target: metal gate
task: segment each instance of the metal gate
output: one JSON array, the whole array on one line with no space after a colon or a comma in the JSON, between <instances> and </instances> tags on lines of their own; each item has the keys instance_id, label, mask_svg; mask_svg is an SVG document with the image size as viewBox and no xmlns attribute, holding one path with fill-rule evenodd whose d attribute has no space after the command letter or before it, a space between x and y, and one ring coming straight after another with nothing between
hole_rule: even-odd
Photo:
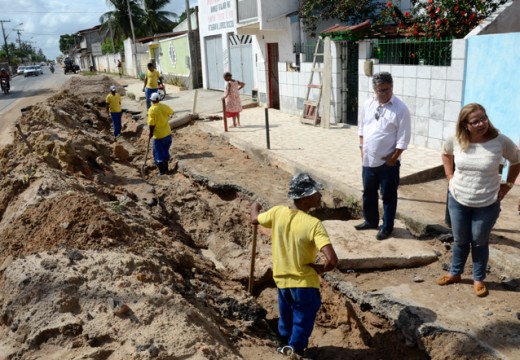
<instances>
[{"instance_id":1,"label":"metal gate","mask_svg":"<svg viewBox=\"0 0 520 360\"><path fill-rule=\"evenodd\" d=\"M357 42L341 42L341 66L342 84L341 95L342 99L341 108L341 122L353 125L358 125L358 83L359 79L358 68L358 62L359 48Z\"/></svg>"},{"instance_id":2,"label":"metal gate","mask_svg":"<svg viewBox=\"0 0 520 360\"><path fill-rule=\"evenodd\" d=\"M224 67L223 62L223 58L222 39L220 35L213 36L205 38L206 62L207 70L208 88L216 90L224 90L223 69Z\"/></svg>"},{"instance_id":3,"label":"metal gate","mask_svg":"<svg viewBox=\"0 0 520 360\"><path fill-rule=\"evenodd\" d=\"M245 87L241 91L241 93L251 95L254 81L253 74L253 62L252 41L252 37L248 35L229 35L230 57L230 70L234 79L239 80L245 83Z\"/></svg>"}]
</instances>

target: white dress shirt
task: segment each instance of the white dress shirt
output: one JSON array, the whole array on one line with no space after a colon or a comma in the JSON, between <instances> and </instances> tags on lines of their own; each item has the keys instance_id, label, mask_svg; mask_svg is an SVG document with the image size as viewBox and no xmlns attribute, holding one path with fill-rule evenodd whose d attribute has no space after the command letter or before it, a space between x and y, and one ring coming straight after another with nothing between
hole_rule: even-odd
<instances>
[{"instance_id":1,"label":"white dress shirt","mask_svg":"<svg viewBox=\"0 0 520 360\"><path fill-rule=\"evenodd\" d=\"M385 157L392 154L397 149L406 150L410 141L411 133L411 122L410 113L405 103L393 95L387 103L380 105L376 98L369 99L364 103L358 128L358 134L363 137L363 154L362 165L366 167L378 167L385 163ZM379 118L376 120L376 113L379 113Z\"/></svg>"}]
</instances>

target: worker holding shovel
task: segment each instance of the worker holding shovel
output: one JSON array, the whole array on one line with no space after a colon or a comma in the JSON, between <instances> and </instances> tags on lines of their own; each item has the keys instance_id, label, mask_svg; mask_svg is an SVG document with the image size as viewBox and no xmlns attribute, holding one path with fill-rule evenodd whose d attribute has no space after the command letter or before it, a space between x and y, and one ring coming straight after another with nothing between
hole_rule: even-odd
<instances>
[{"instance_id":1,"label":"worker holding shovel","mask_svg":"<svg viewBox=\"0 0 520 360\"><path fill-rule=\"evenodd\" d=\"M169 151L172 141L171 129L168 121L169 117L175 113L172 108L165 104L159 103L159 94L154 92L151 96L152 105L148 111L149 139L153 138L153 154L155 163L159 171L159 175L165 175L168 171L168 163L170 159L170 155Z\"/></svg>"},{"instance_id":2,"label":"worker holding shovel","mask_svg":"<svg viewBox=\"0 0 520 360\"><path fill-rule=\"evenodd\" d=\"M279 315L278 330L283 345L276 350L285 355L290 356L294 353L302 356L308 345L309 338L312 332L317 313L321 305L319 274L334 269L338 261L337 256L326 231L321 221L307 213L312 208L320 207L322 196L320 192L322 186L305 173L301 173L294 176L290 182L288 197L293 200L292 206L276 206L261 214L261 205L257 202L253 203L251 209L251 222L272 229L273 278L278 288L278 297ZM318 264L314 262L318 251L322 252L326 258L324 264Z\"/></svg>"}]
</instances>

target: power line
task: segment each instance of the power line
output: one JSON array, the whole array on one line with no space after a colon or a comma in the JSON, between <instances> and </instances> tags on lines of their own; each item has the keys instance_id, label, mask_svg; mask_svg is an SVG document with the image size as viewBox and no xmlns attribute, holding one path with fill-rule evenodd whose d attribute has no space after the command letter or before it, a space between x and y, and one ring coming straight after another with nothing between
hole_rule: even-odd
<instances>
[{"instance_id":1,"label":"power line","mask_svg":"<svg viewBox=\"0 0 520 360\"><path fill-rule=\"evenodd\" d=\"M90 11L30 11L10 10L3 10L2 13L24 13L45 14L95 14L102 14L106 12L108 10L92 12Z\"/></svg>"}]
</instances>

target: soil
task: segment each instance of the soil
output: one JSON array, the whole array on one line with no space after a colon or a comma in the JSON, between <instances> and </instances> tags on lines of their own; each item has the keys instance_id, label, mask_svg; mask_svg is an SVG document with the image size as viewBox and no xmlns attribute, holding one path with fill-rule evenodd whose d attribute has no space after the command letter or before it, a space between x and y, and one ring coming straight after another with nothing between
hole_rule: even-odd
<instances>
[{"instance_id":1,"label":"soil","mask_svg":"<svg viewBox=\"0 0 520 360\"><path fill-rule=\"evenodd\" d=\"M89 78L73 77L62 91L25 112L19 120L29 145L19 140L0 149L0 359L247 359L254 360L284 358L276 352L277 294L271 278L269 232L259 228L254 297L247 293L252 233L248 218L251 201L258 200L266 207L286 202L287 185L291 175L275 167L258 162L221 139L203 132L194 123L175 130L170 175L159 177L149 158L145 179L141 175L148 140L143 116L123 115L123 137L115 143L110 131L111 123L104 109L103 97L114 82L111 78L99 76ZM406 338L393 322L356 303L323 280L321 289L323 302L310 343L308 354L317 359L454 359L444 352L436 356L406 342ZM325 191L324 209L314 214L326 219L347 219L358 216L357 204ZM383 285L382 273L345 274L335 271L335 275L347 277L369 290ZM415 269L418 275L427 276L432 268ZM395 270L390 276L400 277L405 270Z\"/></svg>"}]
</instances>

